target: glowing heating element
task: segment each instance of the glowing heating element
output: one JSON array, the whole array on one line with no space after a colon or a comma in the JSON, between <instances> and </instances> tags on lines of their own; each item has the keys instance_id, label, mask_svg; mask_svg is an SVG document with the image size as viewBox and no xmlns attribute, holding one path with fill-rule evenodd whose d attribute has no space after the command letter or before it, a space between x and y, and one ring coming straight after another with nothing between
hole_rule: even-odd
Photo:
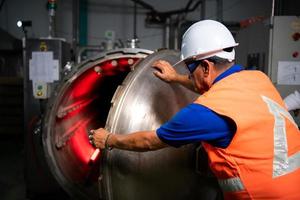
<instances>
[{"instance_id":1,"label":"glowing heating element","mask_svg":"<svg viewBox=\"0 0 300 200\"><path fill-rule=\"evenodd\" d=\"M96 149L90 158L90 161L94 162L98 157L100 153L100 150L98 149Z\"/></svg>"}]
</instances>

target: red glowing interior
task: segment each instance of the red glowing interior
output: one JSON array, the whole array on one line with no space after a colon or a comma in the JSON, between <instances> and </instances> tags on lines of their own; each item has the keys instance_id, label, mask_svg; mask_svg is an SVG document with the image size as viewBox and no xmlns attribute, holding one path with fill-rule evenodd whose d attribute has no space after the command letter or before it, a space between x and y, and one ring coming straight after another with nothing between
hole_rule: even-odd
<instances>
[{"instance_id":1,"label":"red glowing interior","mask_svg":"<svg viewBox=\"0 0 300 200\"><path fill-rule=\"evenodd\" d=\"M89 142L88 137L88 133L90 129L94 129L105 126L106 119L110 108L110 101L118 85L120 85L131 69L131 67L139 58L127 57L118 59L110 60L98 64L88 69L79 76L74 81L63 95L56 114L54 143L57 151L55 152L57 160L61 169L65 174L69 178L76 182L95 181L97 177L99 161L102 152L93 147ZM96 166L97 170L93 170Z\"/></svg>"}]
</instances>

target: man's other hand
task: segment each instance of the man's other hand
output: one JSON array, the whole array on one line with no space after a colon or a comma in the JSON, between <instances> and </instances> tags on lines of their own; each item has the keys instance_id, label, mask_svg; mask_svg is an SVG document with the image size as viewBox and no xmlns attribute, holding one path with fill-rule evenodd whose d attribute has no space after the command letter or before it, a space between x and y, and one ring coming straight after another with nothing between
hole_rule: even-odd
<instances>
[{"instance_id":1,"label":"man's other hand","mask_svg":"<svg viewBox=\"0 0 300 200\"><path fill-rule=\"evenodd\" d=\"M164 60L156 60L151 66L157 70L153 72L155 76L156 76L162 80L166 82L173 82L177 80L177 77L178 75L176 71L169 62L168 62Z\"/></svg>"}]
</instances>

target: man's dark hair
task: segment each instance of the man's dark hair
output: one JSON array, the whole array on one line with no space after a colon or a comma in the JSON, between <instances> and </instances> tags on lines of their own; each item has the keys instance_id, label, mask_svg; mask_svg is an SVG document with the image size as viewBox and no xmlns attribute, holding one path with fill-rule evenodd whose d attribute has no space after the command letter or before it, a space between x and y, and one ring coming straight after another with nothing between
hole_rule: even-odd
<instances>
[{"instance_id":1,"label":"man's dark hair","mask_svg":"<svg viewBox=\"0 0 300 200\"><path fill-rule=\"evenodd\" d=\"M214 63L216 65L225 65L230 64L235 61L231 61L231 62L227 59L221 58L217 56L213 56L205 59L207 60ZM228 52L232 52L233 50L232 46L231 48L222 49L224 50L222 51Z\"/></svg>"},{"instance_id":2,"label":"man's dark hair","mask_svg":"<svg viewBox=\"0 0 300 200\"><path fill-rule=\"evenodd\" d=\"M231 62L227 59L221 58L217 56L213 56L205 59L207 60L214 63L216 65L224 65L232 63L233 62Z\"/></svg>"}]
</instances>

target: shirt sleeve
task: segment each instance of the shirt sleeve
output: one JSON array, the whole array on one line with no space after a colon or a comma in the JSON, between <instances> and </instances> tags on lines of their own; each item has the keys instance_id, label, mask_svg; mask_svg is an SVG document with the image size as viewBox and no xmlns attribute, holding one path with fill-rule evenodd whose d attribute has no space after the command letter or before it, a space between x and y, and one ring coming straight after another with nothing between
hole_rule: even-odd
<instances>
[{"instance_id":1,"label":"shirt sleeve","mask_svg":"<svg viewBox=\"0 0 300 200\"><path fill-rule=\"evenodd\" d=\"M163 142L167 144L175 147L179 147L186 144L198 142L202 141L206 141L214 146L223 148L227 147L230 143L233 136L236 130L235 123L231 119L224 116L220 116L208 108L202 105L193 103L189 105L181 110L173 117L167 122L157 129L156 132L158 136Z\"/></svg>"}]
</instances>

